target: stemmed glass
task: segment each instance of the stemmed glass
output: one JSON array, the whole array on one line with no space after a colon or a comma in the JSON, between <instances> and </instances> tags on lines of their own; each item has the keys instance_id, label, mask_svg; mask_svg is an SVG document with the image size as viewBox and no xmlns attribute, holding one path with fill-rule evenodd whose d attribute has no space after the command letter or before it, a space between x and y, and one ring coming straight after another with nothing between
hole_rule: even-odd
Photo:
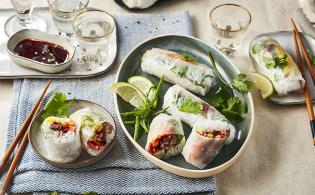
<instances>
[{"instance_id":1,"label":"stemmed glass","mask_svg":"<svg viewBox=\"0 0 315 195\"><path fill-rule=\"evenodd\" d=\"M32 13L34 6L34 0L11 0L11 3L17 14L12 16L6 21L5 26L5 32L7 36L11 36L12 35L16 32L23 29L34 29L44 31L48 30L47 29L47 24L45 20L39 17L32 15Z\"/></svg>"}]
</instances>

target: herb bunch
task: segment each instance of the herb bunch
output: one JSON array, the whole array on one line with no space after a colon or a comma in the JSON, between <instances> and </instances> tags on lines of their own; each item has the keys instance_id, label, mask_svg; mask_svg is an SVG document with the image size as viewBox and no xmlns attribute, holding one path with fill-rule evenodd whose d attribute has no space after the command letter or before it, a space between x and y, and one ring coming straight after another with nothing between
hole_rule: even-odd
<instances>
[{"instance_id":1,"label":"herb bunch","mask_svg":"<svg viewBox=\"0 0 315 195\"><path fill-rule=\"evenodd\" d=\"M164 81L164 77L163 75L157 85L151 87L150 89L145 95L144 105L138 108L134 108L134 110L129 112L125 112L121 113L121 115L129 119L124 121L125 124L133 124L134 126L134 133L133 137L135 141L139 138L142 128L147 134L149 131L149 126L153 117L159 115L157 114L163 113L168 109L166 108L156 112L153 112L153 110L156 110L158 103L158 98ZM149 96L150 92L154 89L154 96L152 100L150 102L149 97Z\"/></svg>"},{"instance_id":2,"label":"herb bunch","mask_svg":"<svg viewBox=\"0 0 315 195\"><path fill-rule=\"evenodd\" d=\"M246 113L247 109L246 104L243 103L239 97L235 96L234 97L233 90L234 89L242 93L246 93L253 89L254 87L254 83L246 79L246 75L241 73L233 79L232 83L230 84L225 81L219 73L216 67L215 61L211 53L212 52L208 52L208 55L210 59L212 68L213 68L215 74L219 79L221 81L221 85L217 92L216 92L214 96L208 98L209 103L219 111L229 120L234 121L238 121L242 119L242 115Z\"/></svg>"}]
</instances>

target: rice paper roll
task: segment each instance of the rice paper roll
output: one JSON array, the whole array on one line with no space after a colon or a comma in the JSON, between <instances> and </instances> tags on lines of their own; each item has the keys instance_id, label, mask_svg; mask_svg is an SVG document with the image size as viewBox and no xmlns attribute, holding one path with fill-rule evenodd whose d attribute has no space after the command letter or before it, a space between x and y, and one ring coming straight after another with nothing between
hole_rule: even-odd
<instances>
[{"instance_id":1,"label":"rice paper roll","mask_svg":"<svg viewBox=\"0 0 315 195\"><path fill-rule=\"evenodd\" d=\"M185 143L185 138L183 128L181 123L179 120L172 116L162 113L155 117L152 121L150 125L150 130L148 134L146 147L145 148L148 152L157 157L165 159L178 154L181 152Z\"/></svg>"},{"instance_id":2,"label":"rice paper roll","mask_svg":"<svg viewBox=\"0 0 315 195\"><path fill-rule=\"evenodd\" d=\"M91 110L87 108L85 109L81 109L77 111L71 115L70 116L78 125L80 129L81 137L81 141L84 148L91 156L96 156L100 154L106 149L106 145L112 142L114 138L114 131L113 127L110 123L106 122L103 121L101 117L91 111Z\"/></svg>"},{"instance_id":3,"label":"rice paper roll","mask_svg":"<svg viewBox=\"0 0 315 195\"><path fill-rule=\"evenodd\" d=\"M63 163L67 163L71 162L75 160L80 156L81 152L80 136L78 130L77 132L77 127L74 121L68 118L63 118L55 117L51 116L46 118L43 122L41 126L41 131L44 139L44 144L47 154L47 159L48 159L54 162Z\"/></svg>"},{"instance_id":4,"label":"rice paper roll","mask_svg":"<svg viewBox=\"0 0 315 195\"><path fill-rule=\"evenodd\" d=\"M164 75L165 80L174 84L177 84L191 91L199 94L204 96L210 89L214 85L215 81L215 77L210 67L204 64L200 63L196 61L189 61L185 60L184 56L172 51L165 50L155 48L146 51L143 56L141 62L141 67L143 71L161 78Z\"/></svg>"},{"instance_id":5,"label":"rice paper roll","mask_svg":"<svg viewBox=\"0 0 315 195\"><path fill-rule=\"evenodd\" d=\"M229 136L230 130L230 126L227 122L223 121L215 120L213 121L208 120L195 123L191 132L183 149L182 154L186 161L196 167L202 169L206 167L215 157L219 152L224 144L224 143Z\"/></svg>"},{"instance_id":6,"label":"rice paper roll","mask_svg":"<svg viewBox=\"0 0 315 195\"><path fill-rule=\"evenodd\" d=\"M235 128L222 114L209 104L193 94L182 87L178 85L173 85L175 86L170 87L166 93L164 97L163 108L168 108L167 112L176 117L187 124L192 127L195 123L199 121L210 120L219 120L224 121L228 123L230 127L230 135L226 141L226 145L232 142L235 136Z\"/></svg>"},{"instance_id":7,"label":"rice paper roll","mask_svg":"<svg viewBox=\"0 0 315 195\"><path fill-rule=\"evenodd\" d=\"M302 76L301 73L296 64L293 60L290 54L286 52L278 42L270 37L261 37L255 41L251 44L250 55L255 60L254 64L256 71L264 75L270 79L274 86L275 90L279 96L284 96L288 95L292 93L301 93L303 90L305 85L305 81Z\"/></svg>"}]
</instances>

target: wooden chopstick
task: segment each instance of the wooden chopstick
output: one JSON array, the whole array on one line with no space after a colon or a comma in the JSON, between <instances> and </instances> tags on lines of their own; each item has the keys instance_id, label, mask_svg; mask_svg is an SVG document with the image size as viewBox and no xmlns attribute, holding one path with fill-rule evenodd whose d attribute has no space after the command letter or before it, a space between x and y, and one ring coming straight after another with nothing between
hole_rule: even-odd
<instances>
[{"instance_id":1,"label":"wooden chopstick","mask_svg":"<svg viewBox=\"0 0 315 195\"><path fill-rule=\"evenodd\" d=\"M311 129L313 141L314 147L315 145L315 119L313 107L311 100L308 84L305 81L304 94L306 103L307 111L310 122ZM306 81L306 77L303 63L299 47L297 39L297 32L294 30L292 30L292 33L295 45L295 50L297 57L298 61L298 65L302 75L305 80Z\"/></svg>"},{"instance_id":2,"label":"wooden chopstick","mask_svg":"<svg viewBox=\"0 0 315 195\"><path fill-rule=\"evenodd\" d=\"M302 39L295 23L293 19L291 17L291 21L295 32L295 37L296 37L298 42L301 47L301 49L307 64L307 66L311 75L314 85L315 83L315 69L314 71L313 66L307 53L307 51L305 47L304 43Z\"/></svg>"},{"instance_id":3,"label":"wooden chopstick","mask_svg":"<svg viewBox=\"0 0 315 195\"><path fill-rule=\"evenodd\" d=\"M15 148L17 144L23 135L30 123L33 117L35 112L39 106L39 105L45 94L52 81L50 80L49 80L46 85L37 101L26 119L20 128L7 151L6 151L2 160L0 164L0 173L1 173L5 165L9 159Z\"/></svg>"},{"instance_id":4,"label":"wooden chopstick","mask_svg":"<svg viewBox=\"0 0 315 195\"><path fill-rule=\"evenodd\" d=\"M8 172L0 190L0 195L4 195L7 188L8 187L12 177L17 164L19 161L22 155L28 140L28 133L30 130L30 125L24 135L19 147L18 148L17 152L9 168ZM34 117L32 119L34 118L37 113L39 113L39 112L41 108L41 104L40 103L36 110Z\"/></svg>"}]
</instances>

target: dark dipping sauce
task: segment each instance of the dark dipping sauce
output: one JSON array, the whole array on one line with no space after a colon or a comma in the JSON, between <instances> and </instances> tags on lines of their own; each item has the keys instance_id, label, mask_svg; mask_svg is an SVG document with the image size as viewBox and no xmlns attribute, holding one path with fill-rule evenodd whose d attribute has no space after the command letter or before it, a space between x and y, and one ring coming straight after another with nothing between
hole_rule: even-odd
<instances>
[{"instance_id":1,"label":"dark dipping sauce","mask_svg":"<svg viewBox=\"0 0 315 195\"><path fill-rule=\"evenodd\" d=\"M25 39L21 41L14 47L13 53L26 58L30 59L47 64L60 64L66 61L69 55L69 53L66 49L59 45L52 43L40 40L32 39Z\"/></svg>"}]
</instances>

